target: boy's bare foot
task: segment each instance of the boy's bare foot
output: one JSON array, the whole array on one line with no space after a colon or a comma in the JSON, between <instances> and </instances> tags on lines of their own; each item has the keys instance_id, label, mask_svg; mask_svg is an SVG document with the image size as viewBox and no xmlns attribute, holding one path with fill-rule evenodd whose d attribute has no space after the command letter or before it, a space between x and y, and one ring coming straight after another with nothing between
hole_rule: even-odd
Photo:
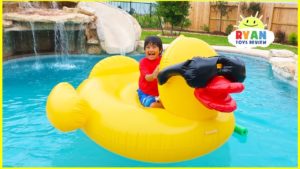
<instances>
[{"instance_id":1,"label":"boy's bare foot","mask_svg":"<svg viewBox=\"0 0 300 169\"><path fill-rule=\"evenodd\" d=\"M152 108L164 108L164 107L161 102L154 102L149 106Z\"/></svg>"}]
</instances>

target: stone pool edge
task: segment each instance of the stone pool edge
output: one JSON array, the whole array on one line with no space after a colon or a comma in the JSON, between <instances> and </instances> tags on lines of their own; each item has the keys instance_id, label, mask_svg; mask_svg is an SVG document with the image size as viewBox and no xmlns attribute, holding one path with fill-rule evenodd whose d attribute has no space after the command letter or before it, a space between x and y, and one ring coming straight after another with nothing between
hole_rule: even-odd
<instances>
[{"instance_id":1,"label":"stone pool edge","mask_svg":"<svg viewBox=\"0 0 300 169\"><path fill-rule=\"evenodd\" d=\"M283 50L273 49L269 50L251 49L242 49L234 47L222 46L211 46L216 50L222 52L236 53L241 54L249 55L249 56L261 58L271 64L274 75L279 79L296 87L298 87L298 57L299 56L288 50Z\"/></svg>"}]
</instances>

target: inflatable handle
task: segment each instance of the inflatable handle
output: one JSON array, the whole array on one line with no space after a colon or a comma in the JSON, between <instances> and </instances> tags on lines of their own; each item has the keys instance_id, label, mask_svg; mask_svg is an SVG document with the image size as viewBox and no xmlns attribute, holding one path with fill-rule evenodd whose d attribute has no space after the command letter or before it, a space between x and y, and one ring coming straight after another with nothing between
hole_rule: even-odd
<instances>
[{"instance_id":1,"label":"inflatable handle","mask_svg":"<svg viewBox=\"0 0 300 169\"><path fill-rule=\"evenodd\" d=\"M242 126L236 124L234 130L234 132L242 136L247 136L248 132L248 129Z\"/></svg>"}]
</instances>

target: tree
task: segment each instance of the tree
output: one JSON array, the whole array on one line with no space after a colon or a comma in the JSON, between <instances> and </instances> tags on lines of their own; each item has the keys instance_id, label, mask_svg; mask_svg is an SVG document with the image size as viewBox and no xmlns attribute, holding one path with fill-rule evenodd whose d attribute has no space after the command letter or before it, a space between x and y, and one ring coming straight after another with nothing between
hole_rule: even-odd
<instances>
[{"instance_id":1,"label":"tree","mask_svg":"<svg viewBox=\"0 0 300 169\"><path fill-rule=\"evenodd\" d=\"M220 1L216 1L218 2L213 2L211 3L214 10L218 10L220 13L219 28L219 32L221 32L222 24L222 20L224 15L225 17L232 9L228 6L228 2Z\"/></svg>"},{"instance_id":2,"label":"tree","mask_svg":"<svg viewBox=\"0 0 300 169\"><path fill-rule=\"evenodd\" d=\"M173 33L174 27L179 26L180 26L180 31L182 30L184 26L189 25L186 23L190 23L188 18L187 18L189 14L190 3L187 1L159 1L156 9L156 12L159 18L161 18L162 17L164 22L167 23L169 23L171 27L171 35L175 35ZM161 26L162 32L164 34L163 30L163 26Z\"/></svg>"},{"instance_id":3,"label":"tree","mask_svg":"<svg viewBox=\"0 0 300 169\"><path fill-rule=\"evenodd\" d=\"M241 2L240 5L240 13L244 16L248 16L247 12L248 6L249 5L245 2Z\"/></svg>"},{"instance_id":4,"label":"tree","mask_svg":"<svg viewBox=\"0 0 300 169\"><path fill-rule=\"evenodd\" d=\"M249 5L248 10L247 8L248 13L252 14L250 15L255 15L257 12L260 13L261 9L260 3L251 2Z\"/></svg>"},{"instance_id":5,"label":"tree","mask_svg":"<svg viewBox=\"0 0 300 169\"><path fill-rule=\"evenodd\" d=\"M243 15L245 16L254 15L258 12L259 14L261 11L261 5L262 4L253 2L249 3L244 2L240 4L240 10L242 14Z\"/></svg>"}]
</instances>

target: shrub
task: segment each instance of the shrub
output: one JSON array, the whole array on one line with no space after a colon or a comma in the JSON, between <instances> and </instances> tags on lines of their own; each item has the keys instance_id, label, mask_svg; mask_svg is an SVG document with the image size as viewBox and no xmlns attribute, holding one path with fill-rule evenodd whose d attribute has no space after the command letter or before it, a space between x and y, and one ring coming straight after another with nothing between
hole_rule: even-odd
<instances>
[{"instance_id":1,"label":"shrub","mask_svg":"<svg viewBox=\"0 0 300 169\"><path fill-rule=\"evenodd\" d=\"M288 37L288 42L293 45L297 45L297 34L295 33L291 33Z\"/></svg>"},{"instance_id":2,"label":"shrub","mask_svg":"<svg viewBox=\"0 0 300 169\"><path fill-rule=\"evenodd\" d=\"M210 32L210 30L209 26L205 24L205 25L202 26L202 29L206 32Z\"/></svg>"},{"instance_id":3,"label":"shrub","mask_svg":"<svg viewBox=\"0 0 300 169\"><path fill-rule=\"evenodd\" d=\"M127 12L131 15L135 14L135 9L134 8L130 8L129 12Z\"/></svg>"},{"instance_id":4,"label":"shrub","mask_svg":"<svg viewBox=\"0 0 300 169\"><path fill-rule=\"evenodd\" d=\"M233 31L233 24L232 26L231 24L227 26L226 29L225 33L228 35Z\"/></svg>"},{"instance_id":5,"label":"shrub","mask_svg":"<svg viewBox=\"0 0 300 169\"><path fill-rule=\"evenodd\" d=\"M278 30L275 34L275 42L282 43L286 42L285 41L285 32Z\"/></svg>"},{"instance_id":6,"label":"shrub","mask_svg":"<svg viewBox=\"0 0 300 169\"><path fill-rule=\"evenodd\" d=\"M134 13L133 15L139 23L140 24L142 28L157 28L161 27L159 25L159 20L158 16L154 15L150 16L149 14L143 14L145 15L139 14Z\"/></svg>"}]
</instances>

